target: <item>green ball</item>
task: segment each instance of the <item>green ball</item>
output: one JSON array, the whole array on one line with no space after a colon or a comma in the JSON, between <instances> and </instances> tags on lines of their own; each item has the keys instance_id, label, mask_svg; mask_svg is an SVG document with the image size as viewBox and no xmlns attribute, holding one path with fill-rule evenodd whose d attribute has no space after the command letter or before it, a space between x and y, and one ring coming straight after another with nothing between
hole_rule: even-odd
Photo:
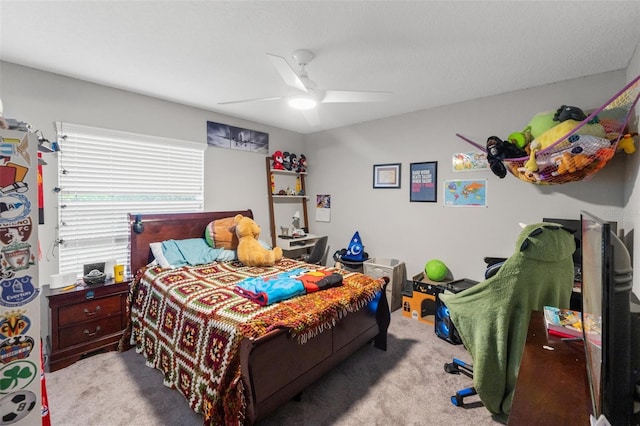
<instances>
[{"instance_id":1,"label":"green ball","mask_svg":"<svg viewBox=\"0 0 640 426\"><path fill-rule=\"evenodd\" d=\"M432 259L427 262L425 266L425 272L428 278L434 281L440 282L446 278L448 274L448 269L446 265L440 260L436 259Z\"/></svg>"}]
</instances>

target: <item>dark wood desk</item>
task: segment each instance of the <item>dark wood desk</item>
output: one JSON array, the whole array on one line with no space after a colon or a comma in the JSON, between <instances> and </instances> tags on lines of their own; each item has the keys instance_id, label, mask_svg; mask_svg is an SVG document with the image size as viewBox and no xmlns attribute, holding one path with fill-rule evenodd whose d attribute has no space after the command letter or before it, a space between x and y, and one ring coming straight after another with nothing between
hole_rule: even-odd
<instances>
[{"instance_id":1,"label":"dark wood desk","mask_svg":"<svg viewBox=\"0 0 640 426\"><path fill-rule=\"evenodd\" d=\"M547 334L542 312L534 311L531 315L528 332L511 409L508 421L508 425L573 425L588 426L591 412L591 404L583 342L579 341L564 341L558 337ZM551 347L555 350L545 350L544 346Z\"/></svg>"}]
</instances>

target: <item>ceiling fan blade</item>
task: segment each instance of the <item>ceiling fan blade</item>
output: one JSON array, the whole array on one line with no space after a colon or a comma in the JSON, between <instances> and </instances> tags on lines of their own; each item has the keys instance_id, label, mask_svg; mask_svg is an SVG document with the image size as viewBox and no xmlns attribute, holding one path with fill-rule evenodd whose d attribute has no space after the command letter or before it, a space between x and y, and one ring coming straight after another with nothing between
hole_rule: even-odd
<instances>
[{"instance_id":1,"label":"ceiling fan blade","mask_svg":"<svg viewBox=\"0 0 640 426\"><path fill-rule=\"evenodd\" d=\"M320 119L317 108L314 108L306 110L302 110L302 112L304 116L308 123L312 126L318 126L320 123Z\"/></svg>"},{"instance_id":2,"label":"ceiling fan blade","mask_svg":"<svg viewBox=\"0 0 640 426\"><path fill-rule=\"evenodd\" d=\"M300 78L295 71L284 58L279 56L267 53L267 55L278 72L287 85L307 93L307 89Z\"/></svg>"},{"instance_id":3,"label":"ceiling fan blade","mask_svg":"<svg viewBox=\"0 0 640 426\"><path fill-rule=\"evenodd\" d=\"M260 101L279 100L284 98L281 96L278 96L274 97L256 98L240 100L223 102L219 102L218 105L224 105L242 103L252 102L256 101Z\"/></svg>"},{"instance_id":4,"label":"ceiling fan blade","mask_svg":"<svg viewBox=\"0 0 640 426\"><path fill-rule=\"evenodd\" d=\"M392 92L378 91L353 91L331 90L327 90L323 99L322 100L323 103L357 102L385 102L391 99Z\"/></svg>"}]
</instances>

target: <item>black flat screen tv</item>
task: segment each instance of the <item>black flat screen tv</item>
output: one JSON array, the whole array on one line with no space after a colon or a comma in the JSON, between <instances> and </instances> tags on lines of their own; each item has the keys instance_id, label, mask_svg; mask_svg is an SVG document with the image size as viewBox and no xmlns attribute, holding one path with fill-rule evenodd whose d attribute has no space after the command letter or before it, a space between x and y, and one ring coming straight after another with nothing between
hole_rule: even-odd
<instances>
[{"instance_id":1,"label":"black flat screen tv","mask_svg":"<svg viewBox=\"0 0 640 426\"><path fill-rule=\"evenodd\" d=\"M583 333L587 367L593 410L593 414L596 419L604 415L613 426L625 426L638 423L634 409L635 384L638 379L638 355L633 348L637 347L637 327L631 327L636 321L632 319L631 299L632 281L632 270L629 252L623 243L612 230L612 224L601 219L585 211L581 211L582 293Z\"/></svg>"}]
</instances>

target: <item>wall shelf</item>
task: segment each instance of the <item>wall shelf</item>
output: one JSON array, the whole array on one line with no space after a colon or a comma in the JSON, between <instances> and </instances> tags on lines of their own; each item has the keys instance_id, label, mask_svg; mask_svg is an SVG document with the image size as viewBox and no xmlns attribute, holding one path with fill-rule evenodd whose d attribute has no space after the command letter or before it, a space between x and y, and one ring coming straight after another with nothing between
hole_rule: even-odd
<instances>
[{"instance_id":1,"label":"wall shelf","mask_svg":"<svg viewBox=\"0 0 640 426\"><path fill-rule=\"evenodd\" d=\"M283 176L283 179L288 179L291 181L289 187L295 187L295 179L299 178L301 191L306 195L305 182L306 172L297 172L288 170L272 169L271 164L271 156L265 157L266 172L267 192L269 200L270 229L272 246L277 246L280 240L276 231L276 223L274 203L288 202L301 204L303 225L308 230L309 226L307 204L308 196L304 195L282 195L274 194L274 189L275 175ZM294 247L297 249L306 247Z\"/></svg>"}]
</instances>

